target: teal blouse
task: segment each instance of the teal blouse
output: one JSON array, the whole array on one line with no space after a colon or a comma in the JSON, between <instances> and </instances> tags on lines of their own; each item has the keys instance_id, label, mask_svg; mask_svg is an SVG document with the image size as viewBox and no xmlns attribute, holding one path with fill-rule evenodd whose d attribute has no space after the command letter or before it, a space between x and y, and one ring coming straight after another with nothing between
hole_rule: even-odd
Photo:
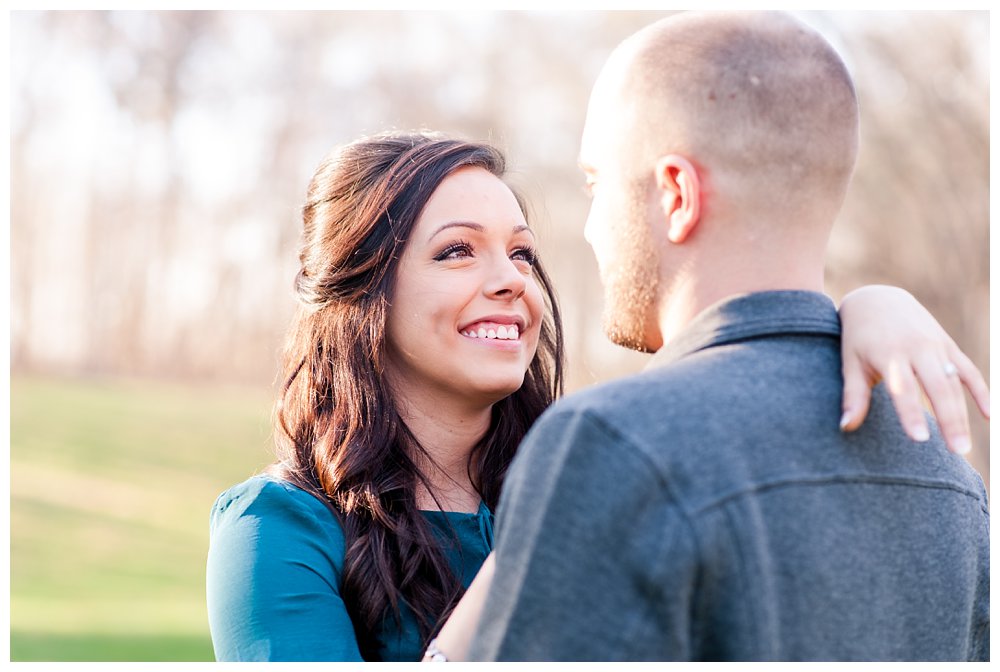
<instances>
[{"instance_id":1,"label":"teal blouse","mask_svg":"<svg viewBox=\"0 0 1000 672\"><path fill-rule=\"evenodd\" d=\"M206 583L209 622L216 658L220 661L361 661L361 656L340 589L346 543L342 526L322 502L294 485L266 475L258 475L221 493L212 509ZM493 515L483 503L477 513L424 512L433 529L438 532L451 567L467 588L493 547ZM382 661L418 661L423 652L414 615L404 608L401 628L390 617L379 637ZM457 534L457 546L450 530Z\"/></svg>"}]
</instances>

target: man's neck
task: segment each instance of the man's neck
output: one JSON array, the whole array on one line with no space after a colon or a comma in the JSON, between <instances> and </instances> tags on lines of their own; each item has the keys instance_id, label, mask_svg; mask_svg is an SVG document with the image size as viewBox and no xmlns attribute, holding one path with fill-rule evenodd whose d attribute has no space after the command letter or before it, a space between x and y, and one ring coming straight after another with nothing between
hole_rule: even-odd
<instances>
[{"instance_id":1,"label":"man's neck","mask_svg":"<svg viewBox=\"0 0 1000 672\"><path fill-rule=\"evenodd\" d=\"M700 259L695 273L682 273L661 284L665 289L660 298L658 322L664 345L686 328L695 317L705 309L731 296L762 291L781 290L802 290L822 292L824 288L822 265L795 263L786 258L782 260L774 259L772 263L764 263L759 259L752 265L729 259L721 259L716 263L704 263Z\"/></svg>"}]
</instances>

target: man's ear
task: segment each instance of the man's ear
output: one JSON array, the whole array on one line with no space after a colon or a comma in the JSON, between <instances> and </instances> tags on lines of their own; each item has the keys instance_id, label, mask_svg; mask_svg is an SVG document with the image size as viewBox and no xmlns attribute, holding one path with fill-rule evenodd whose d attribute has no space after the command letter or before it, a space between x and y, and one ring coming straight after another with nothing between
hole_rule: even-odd
<instances>
[{"instance_id":1,"label":"man's ear","mask_svg":"<svg viewBox=\"0 0 1000 672\"><path fill-rule=\"evenodd\" d=\"M699 221L701 196L700 183L696 170L689 160L679 155L672 154L660 158L656 164L655 173L658 188L663 192L661 201L664 213L668 221L668 238L672 243L679 244L684 242L692 232Z\"/></svg>"}]
</instances>

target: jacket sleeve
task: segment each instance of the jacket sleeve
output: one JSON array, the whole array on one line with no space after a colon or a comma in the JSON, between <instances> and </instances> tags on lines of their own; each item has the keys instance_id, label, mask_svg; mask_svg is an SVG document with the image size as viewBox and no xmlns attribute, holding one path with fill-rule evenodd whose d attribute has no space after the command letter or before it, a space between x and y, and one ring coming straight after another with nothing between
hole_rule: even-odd
<instances>
[{"instance_id":1,"label":"jacket sleeve","mask_svg":"<svg viewBox=\"0 0 1000 672\"><path fill-rule=\"evenodd\" d=\"M344 551L343 532L331 513L308 493L261 478L253 487L221 494L212 511L206 582L209 621L216 658L220 661L361 661L351 620L340 595L339 583Z\"/></svg>"},{"instance_id":2,"label":"jacket sleeve","mask_svg":"<svg viewBox=\"0 0 1000 672\"><path fill-rule=\"evenodd\" d=\"M673 502L663 477L646 455L600 418L581 411L554 409L542 416L523 443L509 473L498 511L496 572L470 652L471 660L595 661L685 659L691 657L690 614L697 567L697 550L689 520Z\"/></svg>"},{"instance_id":3,"label":"jacket sleeve","mask_svg":"<svg viewBox=\"0 0 1000 672\"><path fill-rule=\"evenodd\" d=\"M979 571L970 636L970 650L968 660L976 662L990 661L990 544L989 540L990 530L990 517L987 491L981 478L976 474L979 486L981 506L981 524L980 543L978 549L978 567Z\"/></svg>"}]
</instances>

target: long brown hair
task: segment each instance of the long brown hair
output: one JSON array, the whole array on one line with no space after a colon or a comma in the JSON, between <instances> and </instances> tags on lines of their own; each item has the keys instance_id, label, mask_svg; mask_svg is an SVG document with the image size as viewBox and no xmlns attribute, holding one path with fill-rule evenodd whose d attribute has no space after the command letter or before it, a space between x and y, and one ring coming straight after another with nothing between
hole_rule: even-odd
<instances>
[{"instance_id":1,"label":"long brown hair","mask_svg":"<svg viewBox=\"0 0 1000 672\"><path fill-rule=\"evenodd\" d=\"M291 326L284 353L283 388L275 407L275 434L279 461L269 470L314 494L330 506L345 529L346 553L341 590L363 657L378 660L378 632L390 615L399 624L403 605L413 611L425 643L449 614L463 590L415 501L416 484L425 481L415 459L425 452L402 420L384 375L386 322L399 260L420 212L441 181L459 167L478 166L501 178L505 170L504 156L492 146L425 133L385 133L355 141L334 151L319 166L310 184L303 212L304 238L295 286L301 305ZM557 303L549 280L540 263L533 270L545 294L547 308L536 355L519 390L494 405L489 430L470 455L468 468L472 483L488 507L496 508L504 476L516 449L531 424L562 391L562 331Z\"/></svg>"}]
</instances>

